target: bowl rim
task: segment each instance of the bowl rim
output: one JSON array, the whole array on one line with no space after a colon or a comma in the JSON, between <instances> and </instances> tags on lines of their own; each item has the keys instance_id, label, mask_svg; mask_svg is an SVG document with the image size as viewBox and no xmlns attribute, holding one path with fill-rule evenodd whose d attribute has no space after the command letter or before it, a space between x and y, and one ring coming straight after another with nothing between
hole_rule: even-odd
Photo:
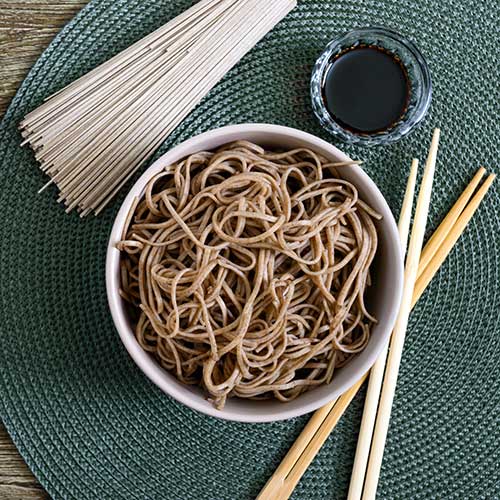
<instances>
[{"instance_id":1,"label":"bowl rim","mask_svg":"<svg viewBox=\"0 0 500 500\"><path fill-rule=\"evenodd\" d=\"M374 182L362 168L356 166L356 175L361 176L379 200L384 210L383 217L388 217L389 241L399 259L395 262L394 279L393 283L395 298L388 313L387 326L380 334L380 340L364 362L348 380L330 393L298 408L287 408L286 402L280 410L257 414L234 410L217 410L210 404L204 404L191 396L189 392L171 382L167 377L172 377L140 347L123 311L123 301L119 293L119 270L120 252L116 247L116 242L120 240L125 222L136 197L141 197L146 185L153 175L166 165L196 151L197 144L209 140L221 139L229 135L262 134L285 135L300 142L304 142L308 147L328 150L345 161L351 161L347 155L331 144L309 133L296 129L279 125L255 123L224 126L196 135L172 148L154 162L140 177L130 189L121 206L114 220L107 246L105 279L107 296L109 307L115 327L123 344L135 363L148 378L166 394L190 408L210 416L225 420L252 423L263 423L284 420L300 416L314 411L335 399L356 383L373 365L387 343L395 323L402 296L403 284L403 259L397 226L392 213L383 195Z\"/></svg>"}]
</instances>

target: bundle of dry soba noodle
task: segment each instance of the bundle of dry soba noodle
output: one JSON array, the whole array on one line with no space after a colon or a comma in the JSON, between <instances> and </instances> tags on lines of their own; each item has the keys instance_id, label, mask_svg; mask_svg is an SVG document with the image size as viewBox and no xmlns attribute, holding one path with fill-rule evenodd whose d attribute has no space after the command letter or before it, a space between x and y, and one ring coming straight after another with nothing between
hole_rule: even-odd
<instances>
[{"instance_id":1,"label":"bundle of dry soba noodle","mask_svg":"<svg viewBox=\"0 0 500 500\"><path fill-rule=\"evenodd\" d=\"M365 289L370 283L370 267L377 248L377 235L374 220L380 217L360 199L354 185L338 178L333 164L312 151L301 149L280 153L267 151L249 142L236 142L213 152L200 152L166 168L149 182L143 198L131 212L129 225L119 245L122 255L122 295L130 304L139 343L145 350L154 354L163 367L184 383L202 385L217 408L222 408L229 396L258 399L274 397L282 401L289 401L308 389L330 381L335 370L366 346L374 319L365 308Z\"/></svg>"}]
</instances>

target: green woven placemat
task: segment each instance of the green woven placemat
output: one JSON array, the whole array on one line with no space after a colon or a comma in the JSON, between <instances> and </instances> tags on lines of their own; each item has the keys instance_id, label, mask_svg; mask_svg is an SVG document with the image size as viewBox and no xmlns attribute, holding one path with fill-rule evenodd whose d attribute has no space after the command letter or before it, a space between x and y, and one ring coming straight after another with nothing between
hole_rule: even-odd
<instances>
[{"instance_id":1,"label":"green woven placemat","mask_svg":"<svg viewBox=\"0 0 500 500\"><path fill-rule=\"evenodd\" d=\"M166 397L139 372L122 347L107 308L104 280L106 242L120 199L115 200L103 216L81 220L55 204L56 191L35 194L45 181L29 151L21 149L16 123L47 96L188 7L190 1L95 0L62 31L29 74L1 124L0 137L0 333L0 416L36 476L54 498L137 499L250 499L256 495L301 430L307 418L267 425L248 425L219 421L194 412ZM257 121L290 125L327 138L313 118L308 96L310 69L322 49L335 34L359 26L376 24L391 27L416 41L430 64L434 85L432 111L419 130L395 146L372 149L343 148L354 157L364 159L366 169L380 187L397 214L412 156L424 158L433 126L441 126L443 132L428 231L433 230L481 163L495 170L499 151L497 63L498 4L493 0L478 2L470 0L365 0L323 1L301 0L299 7L231 72L177 130L162 150L201 131L231 123ZM380 499L488 499L499 498L500 441L499 436L500 190L498 181L412 315L379 487ZM350 474L362 405L362 394L352 404L296 489L295 499L344 499Z\"/></svg>"}]
</instances>

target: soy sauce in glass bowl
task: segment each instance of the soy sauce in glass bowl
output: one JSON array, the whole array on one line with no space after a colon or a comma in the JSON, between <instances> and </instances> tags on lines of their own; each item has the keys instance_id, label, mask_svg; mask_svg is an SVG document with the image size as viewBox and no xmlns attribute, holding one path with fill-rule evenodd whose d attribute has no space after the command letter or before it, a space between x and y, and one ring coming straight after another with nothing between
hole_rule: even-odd
<instances>
[{"instance_id":1,"label":"soy sauce in glass bowl","mask_svg":"<svg viewBox=\"0 0 500 500\"><path fill-rule=\"evenodd\" d=\"M365 145L387 144L397 141L406 135L421 122L428 110L431 99L431 82L429 70L423 57L414 44L392 31L384 28L362 28L345 34L331 42L318 60L314 69L311 82L311 92L314 112L325 129L347 143Z\"/></svg>"}]
</instances>

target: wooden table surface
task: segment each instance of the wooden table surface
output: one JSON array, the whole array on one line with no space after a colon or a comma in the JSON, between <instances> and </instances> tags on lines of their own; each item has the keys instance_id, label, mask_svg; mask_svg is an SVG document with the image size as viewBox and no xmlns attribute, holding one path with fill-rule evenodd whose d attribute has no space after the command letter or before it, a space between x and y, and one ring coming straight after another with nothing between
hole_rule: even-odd
<instances>
[{"instance_id":1,"label":"wooden table surface","mask_svg":"<svg viewBox=\"0 0 500 500\"><path fill-rule=\"evenodd\" d=\"M0 117L3 115L23 78L41 53L65 23L88 2L80 0L0 0ZM0 422L0 500L24 500L49 498L27 467Z\"/></svg>"}]
</instances>

